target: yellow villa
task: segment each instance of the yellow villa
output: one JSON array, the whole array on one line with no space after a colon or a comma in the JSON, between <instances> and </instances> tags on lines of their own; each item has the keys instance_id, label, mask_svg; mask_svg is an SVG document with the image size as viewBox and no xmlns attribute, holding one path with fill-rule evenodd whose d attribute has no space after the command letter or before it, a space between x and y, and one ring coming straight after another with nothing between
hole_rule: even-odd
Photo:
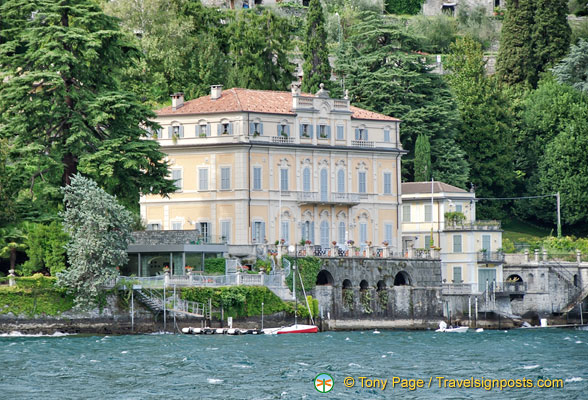
<instances>
[{"instance_id":1,"label":"yellow villa","mask_svg":"<svg viewBox=\"0 0 588 400\"><path fill-rule=\"evenodd\" d=\"M280 241L290 244L308 241L327 249L335 241L341 248L351 240L358 246L380 245L386 241L391 251L401 251L400 220L400 164L403 151L399 139L399 120L352 106L347 98L334 99L322 88L314 95L301 93L297 85L289 92L237 89L223 90L222 86L212 86L210 95L184 102L182 93L172 94L172 105L156 111L156 121L163 127L154 135L167 155L178 190L167 198L151 195L140 199L141 214L149 230L196 230L203 241L228 242L230 254L237 255L255 254L255 245Z\"/></svg>"}]
</instances>

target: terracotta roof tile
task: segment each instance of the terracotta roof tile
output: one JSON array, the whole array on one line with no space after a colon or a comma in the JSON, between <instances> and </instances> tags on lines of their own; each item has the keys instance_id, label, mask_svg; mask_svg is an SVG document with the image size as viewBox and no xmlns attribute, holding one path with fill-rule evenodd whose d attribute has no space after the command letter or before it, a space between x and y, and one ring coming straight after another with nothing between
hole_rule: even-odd
<instances>
[{"instance_id":1,"label":"terracotta roof tile","mask_svg":"<svg viewBox=\"0 0 588 400\"><path fill-rule=\"evenodd\" d=\"M292 96L291 92L281 91L270 91L234 88L226 90L223 90L220 98L213 101L209 95L185 102L183 106L174 111L170 105L155 111L158 116L201 114L232 112L251 112L292 115L296 115L292 110ZM350 110L354 119L389 121L399 121L398 119L352 106L350 106ZM314 96L310 94L304 94L304 96Z\"/></svg>"},{"instance_id":2,"label":"terracotta roof tile","mask_svg":"<svg viewBox=\"0 0 588 400\"><path fill-rule=\"evenodd\" d=\"M431 193L431 182L406 182L402 184L402 194L416 194ZM465 190L443 182L439 182L435 181L433 185L433 192L436 193L446 192L455 193L470 193Z\"/></svg>"}]
</instances>

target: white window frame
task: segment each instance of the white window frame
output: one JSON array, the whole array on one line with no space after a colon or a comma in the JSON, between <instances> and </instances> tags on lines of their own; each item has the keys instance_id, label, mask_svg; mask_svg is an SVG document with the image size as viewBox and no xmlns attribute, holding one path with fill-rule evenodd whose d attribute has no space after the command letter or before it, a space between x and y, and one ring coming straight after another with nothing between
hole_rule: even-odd
<instances>
[{"instance_id":1,"label":"white window frame","mask_svg":"<svg viewBox=\"0 0 588 400\"><path fill-rule=\"evenodd\" d=\"M281 191L288 191L289 189L289 168L280 168L280 178L279 187Z\"/></svg>"},{"instance_id":2,"label":"white window frame","mask_svg":"<svg viewBox=\"0 0 588 400\"><path fill-rule=\"evenodd\" d=\"M231 220L220 220L221 234L221 240L223 237L226 241L226 243L230 243L231 239Z\"/></svg>"},{"instance_id":3,"label":"white window frame","mask_svg":"<svg viewBox=\"0 0 588 400\"><path fill-rule=\"evenodd\" d=\"M198 167L198 190L201 191L208 191L209 189L209 168L207 167ZM203 187L202 183L203 183L202 179L200 178L205 177L205 187Z\"/></svg>"},{"instance_id":4,"label":"white window frame","mask_svg":"<svg viewBox=\"0 0 588 400\"><path fill-rule=\"evenodd\" d=\"M433 206L430 204L425 204L424 207L424 222L433 222Z\"/></svg>"},{"instance_id":5,"label":"white window frame","mask_svg":"<svg viewBox=\"0 0 588 400\"><path fill-rule=\"evenodd\" d=\"M182 192L183 190L183 169L181 168L172 168L171 173L172 171L172 180L174 181L174 185L178 188L175 192ZM174 178L174 174L178 172L179 174L179 178Z\"/></svg>"},{"instance_id":6,"label":"white window frame","mask_svg":"<svg viewBox=\"0 0 588 400\"><path fill-rule=\"evenodd\" d=\"M262 167L258 166L254 166L253 169L253 190L262 190L263 186L262 175Z\"/></svg>"},{"instance_id":7,"label":"white window frame","mask_svg":"<svg viewBox=\"0 0 588 400\"><path fill-rule=\"evenodd\" d=\"M220 184L220 190L231 190L231 172L232 168L230 166L226 166L224 167L220 167L220 177L221 175ZM228 176L223 176L224 172L228 174Z\"/></svg>"},{"instance_id":8,"label":"white window frame","mask_svg":"<svg viewBox=\"0 0 588 400\"><path fill-rule=\"evenodd\" d=\"M391 195L392 193L392 173L390 172L384 172L383 175L383 194L386 195Z\"/></svg>"},{"instance_id":9,"label":"white window frame","mask_svg":"<svg viewBox=\"0 0 588 400\"><path fill-rule=\"evenodd\" d=\"M453 235L452 238L452 247L453 253L462 253L463 251L463 240L462 235ZM457 238L459 238L460 239L456 241Z\"/></svg>"},{"instance_id":10,"label":"white window frame","mask_svg":"<svg viewBox=\"0 0 588 400\"><path fill-rule=\"evenodd\" d=\"M367 193L367 171L358 171L358 193L363 194ZM362 179L363 176L363 181Z\"/></svg>"},{"instance_id":11,"label":"white window frame","mask_svg":"<svg viewBox=\"0 0 588 400\"><path fill-rule=\"evenodd\" d=\"M402 206L402 222L411 222L411 206L410 204L406 204Z\"/></svg>"}]
</instances>

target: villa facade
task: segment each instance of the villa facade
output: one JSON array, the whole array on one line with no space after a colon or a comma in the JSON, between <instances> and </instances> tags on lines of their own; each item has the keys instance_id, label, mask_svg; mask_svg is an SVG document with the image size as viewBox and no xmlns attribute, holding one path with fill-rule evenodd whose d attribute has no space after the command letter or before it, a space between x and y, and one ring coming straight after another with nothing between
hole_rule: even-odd
<instances>
[{"instance_id":1,"label":"villa facade","mask_svg":"<svg viewBox=\"0 0 588 400\"><path fill-rule=\"evenodd\" d=\"M448 289L465 294L482 293L494 282L503 282L502 231L499 221L484 221L476 220L476 200L474 191L467 191L442 182L412 182L402 184L402 239L404 248L427 249L431 247L439 248L442 266L442 281Z\"/></svg>"},{"instance_id":2,"label":"villa facade","mask_svg":"<svg viewBox=\"0 0 588 400\"><path fill-rule=\"evenodd\" d=\"M178 191L166 197L150 195L140 199L141 215L150 230L194 230L204 242L228 242L230 254L243 256L254 253L256 245L280 241L291 244L307 241L328 249L334 241L342 248L352 239L356 246L387 243L391 251L400 251L400 161L404 152L399 141L399 120L352 106L347 98L333 100L323 88L315 94L302 94L296 85L290 92L237 89L222 90L222 86L212 86L210 95L185 102L181 93L172 96L172 105L156 111L161 129L153 135L167 155Z\"/></svg>"}]
</instances>

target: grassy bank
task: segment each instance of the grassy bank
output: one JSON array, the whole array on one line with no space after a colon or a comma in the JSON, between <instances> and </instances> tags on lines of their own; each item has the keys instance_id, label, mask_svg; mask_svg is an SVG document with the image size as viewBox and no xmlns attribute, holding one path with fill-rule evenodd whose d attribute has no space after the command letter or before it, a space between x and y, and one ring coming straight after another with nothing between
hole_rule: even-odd
<instances>
[{"instance_id":1,"label":"grassy bank","mask_svg":"<svg viewBox=\"0 0 588 400\"><path fill-rule=\"evenodd\" d=\"M51 277L34 276L32 277L22 277L16 278L16 286L10 288L7 284L9 278L0 278L0 314L6 314L11 313L15 315L24 315L30 317L45 315L50 316L58 315L73 308L73 297L66 294L64 289L56 288L55 283L56 279Z\"/></svg>"}]
</instances>

